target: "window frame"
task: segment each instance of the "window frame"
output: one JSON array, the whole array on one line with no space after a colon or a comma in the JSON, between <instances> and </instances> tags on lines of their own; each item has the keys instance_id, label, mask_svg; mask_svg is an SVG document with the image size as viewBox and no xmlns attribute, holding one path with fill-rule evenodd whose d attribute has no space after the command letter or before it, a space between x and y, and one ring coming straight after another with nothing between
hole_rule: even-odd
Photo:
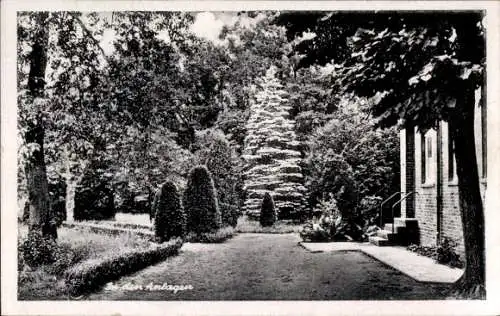
<instances>
[{"instance_id":1,"label":"window frame","mask_svg":"<svg viewBox=\"0 0 500 316\"><path fill-rule=\"evenodd\" d=\"M458 180L456 166L455 151L454 144L451 138L451 129L449 123L448 125L448 133L447 137L448 147L448 162L447 160L448 166L448 184L451 185L456 185L458 184Z\"/></svg>"},{"instance_id":2,"label":"window frame","mask_svg":"<svg viewBox=\"0 0 500 316\"><path fill-rule=\"evenodd\" d=\"M435 148L435 140L431 129L421 134L421 187L434 187L436 180L436 156L435 158L437 148Z\"/></svg>"}]
</instances>

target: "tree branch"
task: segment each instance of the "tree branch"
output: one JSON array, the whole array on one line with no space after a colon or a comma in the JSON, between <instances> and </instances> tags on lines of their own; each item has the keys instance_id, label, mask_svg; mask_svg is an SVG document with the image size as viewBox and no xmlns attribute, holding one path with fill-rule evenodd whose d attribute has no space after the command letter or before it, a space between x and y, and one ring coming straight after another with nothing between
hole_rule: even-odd
<instances>
[{"instance_id":1,"label":"tree branch","mask_svg":"<svg viewBox=\"0 0 500 316\"><path fill-rule=\"evenodd\" d=\"M80 18L75 12L68 12L69 15L73 17L73 18L81 27L84 32L94 43L97 47L98 47L107 63L109 64L109 60L104 50L100 45L98 40L93 36L91 32L86 26Z\"/></svg>"}]
</instances>

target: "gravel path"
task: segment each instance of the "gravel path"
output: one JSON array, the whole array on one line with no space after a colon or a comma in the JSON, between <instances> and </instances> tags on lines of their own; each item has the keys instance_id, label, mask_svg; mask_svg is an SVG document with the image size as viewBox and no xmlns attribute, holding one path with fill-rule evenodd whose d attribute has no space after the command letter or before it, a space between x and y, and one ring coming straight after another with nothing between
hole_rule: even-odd
<instances>
[{"instance_id":1,"label":"gravel path","mask_svg":"<svg viewBox=\"0 0 500 316\"><path fill-rule=\"evenodd\" d=\"M443 299L443 292L449 285L420 283L359 252L311 253L296 244L299 240L296 234L240 234L224 244L185 244L179 255L113 283L114 288L103 289L85 298L93 300L380 300ZM183 285L188 286L175 293L167 285L161 290L150 291L148 285L161 286L166 283L172 285Z\"/></svg>"}]
</instances>

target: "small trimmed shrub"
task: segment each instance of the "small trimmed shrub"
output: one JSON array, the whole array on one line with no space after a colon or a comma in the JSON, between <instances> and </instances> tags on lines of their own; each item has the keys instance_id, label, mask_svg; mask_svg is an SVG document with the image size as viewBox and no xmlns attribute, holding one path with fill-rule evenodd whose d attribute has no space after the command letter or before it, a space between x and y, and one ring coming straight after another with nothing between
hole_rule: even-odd
<instances>
[{"instance_id":1,"label":"small trimmed shrub","mask_svg":"<svg viewBox=\"0 0 500 316\"><path fill-rule=\"evenodd\" d=\"M166 243L160 244L145 250L132 251L102 259L92 259L81 263L66 271L65 276L65 283L71 295L80 295L91 291L99 287L124 275L129 274L161 261L177 253L182 244L182 239L175 239Z\"/></svg>"},{"instance_id":2,"label":"small trimmed shrub","mask_svg":"<svg viewBox=\"0 0 500 316\"><path fill-rule=\"evenodd\" d=\"M222 225L222 220L217 198L217 193L211 175L205 166L196 166L191 170L183 198L183 203L187 218L187 231L197 234L216 232Z\"/></svg>"},{"instance_id":3,"label":"small trimmed shrub","mask_svg":"<svg viewBox=\"0 0 500 316\"><path fill-rule=\"evenodd\" d=\"M164 242L174 237L183 237L185 232L186 218L184 211L181 206L179 193L174 183L170 182L165 182L161 187L155 197L154 209L155 219L154 226L156 239L160 242Z\"/></svg>"},{"instance_id":4,"label":"small trimmed shrub","mask_svg":"<svg viewBox=\"0 0 500 316\"><path fill-rule=\"evenodd\" d=\"M277 215L273 198L272 197L268 192L266 192L263 199L261 207L260 220L260 222L261 226L266 227L272 226L276 221L277 219Z\"/></svg>"},{"instance_id":5,"label":"small trimmed shrub","mask_svg":"<svg viewBox=\"0 0 500 316\"><path fill-rule=\"evenodd\" d=\"M236 206L224 203L219 203L220 207L222 219L222 225L225 227L229 226L234 228L237 224L240 213L239 209Z\"/></svg>"},{"instance_id":6,"label":"small trimmed shrub","mask_svg":"<svg viewBox=\"0 0 500 316\"><path fill-rule=\"evenodd\" d=\"M57 251L58 246L55 240L51 238L44 237L41 232L35 231L30 231L25 239L20 242L18 249L20 255L23 259L23 263L31 267L36 267L45 264L49 264L55 261L55 254Z\"/></svg>"}]
</instances>

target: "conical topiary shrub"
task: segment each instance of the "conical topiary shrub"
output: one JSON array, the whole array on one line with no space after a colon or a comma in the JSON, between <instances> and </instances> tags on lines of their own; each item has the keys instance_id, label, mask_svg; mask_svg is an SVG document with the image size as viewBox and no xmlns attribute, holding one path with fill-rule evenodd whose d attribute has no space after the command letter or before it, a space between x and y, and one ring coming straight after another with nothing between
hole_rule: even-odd
<instances>
[{"instance_id":1,"label":"conical topiary shrub","mask_svg":"<svg viewBox=\"0 0 500 316\"><path fill-rule=\"evenodd\" d=\"M181 206L179 193L174 183L170 182L165 182L160 188L155 198L155 202L153 207L153 211L155 215L155 237L159 242L163 242L175 237L183 237L185 233L186 219L185 213Z\"/></svg>"},{"instance_id":2,"label":"conical topiary shrub","mask_svg":"<svg viewBox=\"0 0 500 316\"><path fill-rule=\"evenodd\" d=\"M198 234L217 231L222 226L221 213L219 208L215 186L211 176L206 166L196 166L191 170L183 198L183 203L187 218L187 231Z\"/></svg>"},{"instance_id":3,"label":"conical topiary shrub","mask_svg":"<svg viewBox=\"0 0 500 316\"><path fill-rule=\"evenodd\" d=\"M261 226L265 227L267 226L271 226L276 222L277 218L277 214L275 208L274 202L272 196L267 192L266 192L263 199L261 207L260 218L260 222Z\"/></svg>"}]
</instances>

